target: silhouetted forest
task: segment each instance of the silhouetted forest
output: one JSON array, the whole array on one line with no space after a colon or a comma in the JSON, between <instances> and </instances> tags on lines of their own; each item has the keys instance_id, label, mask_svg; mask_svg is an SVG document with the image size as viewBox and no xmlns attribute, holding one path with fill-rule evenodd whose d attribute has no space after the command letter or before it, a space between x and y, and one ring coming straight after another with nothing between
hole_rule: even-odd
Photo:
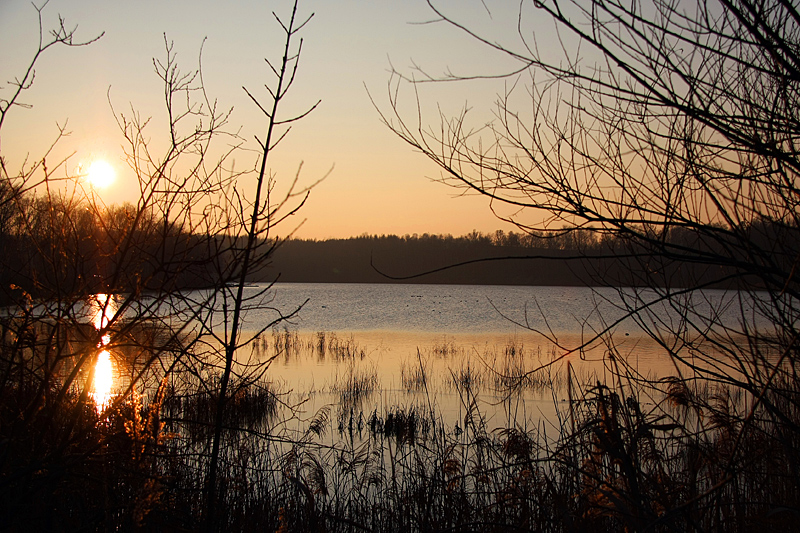
<instances>
[{"instance_id":1,"label":"silhouetted forest","mask_svg":"<svg viewBox=\"0 0 800 533\"><path fill-rule=\"evenodd\" d=\"M6 260L0 272L0 300L9 301L13 292L21 290L36 298L51 298L64 292L72 294L92 294L100 292L156 292L214 286L234 261L232 249L220 253L220 248L235 241L231 237L223 235L210 236L189 230L153 210L141 210L130 204L107 206L101 210L75 197L53 195L39 197L0 185L0 253Z\"/></svg>"},{"instance_id":2,"label":"silhouetted forest","mask_svg":"<svg viewBox=\"0 0 800 533\"><path fill-rule=\"evenodd\" d=\"M261 239L255 247L259 255L271 255L271 259L248 276L250 282L270 281L336 283L407 283L630 286L732 286L728 279L742 280L741 265L748 263L723 252L719 241L710 242L691 230L674 230L665 235L653 230L653 238L670 243L671 254L652 254L642 242L630 242L618 235L606 234L594 228L567 228L523 234L499 230L489 235L475 231L464 236L440 235L364 235L346 239ZM70 198L39 198L7 189L0 204L0 253L15 258L14 267L0 271L0 281L5 292L12 286L42 298L59 289L89 294L99 292L158 291L209 287L227 278L239 243L228 235L204 235L170 222L157 212L139 212L132 205L108 206L100 212ZM775 242L774 234L789 234L771 222L733 230L746 233L754 244ZM794 258L774 255L775 262L793 262Z\"/></svg>"},{"instance_id":3,"label":"silhouetted forest","mask_svg":"<svg viewBox=\"0 0 800 533\"><path fill-rule=\"evenodd\" d=\"M597 231L583 228L567 228L560 230L524 234L499 230L492 234L474 232L460 237L449 235L364 235L346 239L311 240L293 239L282 242L275 250L271 267L257 281L277 278L287 282L492 284L529 285L651 286L655 280L667 286L687 286L694 284L724 287L733 265L687 263L680 253L715 255L713 249L692 232L674 232L668 237L682 252L670 257L650 255L642 248L610 235L600 236ZM751 228L755 238L768 232L765 228Z\"/></svg>"}]
</instances>

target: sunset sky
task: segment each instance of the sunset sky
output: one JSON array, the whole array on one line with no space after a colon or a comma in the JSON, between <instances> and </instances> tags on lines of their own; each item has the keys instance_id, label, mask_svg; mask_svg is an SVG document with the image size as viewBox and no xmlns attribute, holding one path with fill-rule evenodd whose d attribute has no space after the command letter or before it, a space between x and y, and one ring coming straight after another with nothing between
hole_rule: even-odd
<instances>
[{"instance_id":1,"label":"sunset sky","mask_svg":"<svg viewBox=\"0 0 800 533\"><path fill-rule=\"evenodd\" d=\"M438 76L449 69L457 74L498 73L514 65L506 58L477 45L455 29L441 24L420 24L434 17L423 0L300 1L301 14L316 13L305 32L299 78L286 110L301 111L321 98L321 107L296 126L272 162L279 182L289 182L303 162L302 183L311 183L333 168L328 178L315 189L296 222L306 220L296 235L311 238L346 237L366 233L442 233L463 234L475 229L486 232L513 227L494 218L485 199L460 196L459 191L433 181L441 172L382 125L367 92L386 110L390 65L410 75L415 64ZM77 37L84 40L105 32L101 39L87 48L51 50L38 64L35 85L21 100L34 108L14 110L1 131L2 153L12 169L18 168L26 154L36 158L56 136L56 124L67 121L71 136L59 145L59 155L75 152L68 162L69 171L92 159L105 159L117 169L117 182L102 192L105 202L134 201L138 192L132 174L126 170L121 147L123 142L108 101L107 93L118 112L130 113L131 105L144 116L153 116L152 142L159 146L159 121L164 119L163 89L153 70L152 58L164 58L164 32L174 44L182 71L196 69L199 50L204 37L203 68L206 90L223 107L235 107L230 124L248 139L263 132L263 121L241 87L258 91L269 78L264 56L277 60L282 42L271 12L288 15L292 3L286 0L226 2L177 0L163 1L52 0L44 11L46 28L51 28L61 13L70 27L78 25ZM27 0L4 0L0 6L0 80L7 95L7 81L21 74L37 47L37 13ZM495 93L504 91L502 80L473 83L426 84L420 88L424 107L435 120L437 102L445 112L456 112L467 104L489 113ZM514 39L516 4L504 11L490 2L450 0L438 4L461 19L500 39ZM401 99L413 112L414 96L407 86ZM240 167L252 164L248 156L236 159Z\"/></svg>"}]
</instances>

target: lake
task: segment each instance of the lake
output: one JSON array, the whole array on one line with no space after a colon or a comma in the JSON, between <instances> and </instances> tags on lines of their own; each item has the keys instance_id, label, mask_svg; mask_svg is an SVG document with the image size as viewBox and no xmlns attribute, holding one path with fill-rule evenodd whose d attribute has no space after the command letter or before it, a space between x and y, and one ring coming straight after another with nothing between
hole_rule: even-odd
<instances>
[{"instance_id":1,"label":"lake","mask_svg":"<svg viewBox=\"0 0 800 533\"><path fill-rule=\"evenodd\" d=\"M276 319L278 313L289 314L301 306L297 314L264 335L254 348L255 357L274 356L276 347L284 347L270 366L268 377L306 402L303 409L310 415L324 405L335 405L340 422L398 408L408 409L433 403L449 424L457 424L468 408L466 397L476 400L496 428L508 424L535 423L556 418L558 405L566 396L565 380L568 365L573 378L582 383L611 380L607 344L593 338L602 331L632 371L652 379L675 373L673 362L633 318L625 318L627 311L617 288L562 287L277 283L261 308L250 310L245 318L245 329L256 330ZM697 311L692 318L700 323L712 317L734 325L741 316L738 293L709 290L694 292L690 297ZM658 303L643 324L651 328L680 322L679 314L670 306ZM508 382L526 375L527 379L514 399L516 407L510 412ZM637 295L645 301L654 301L654 291L625 289L622 294ZM248 288L251 295L265 288L264 284ZM752 313L753 305L745 305L745 312ZM526 414L521 419L520 404Z\"/></svg>"},{"instance_id":2,"label":"lake","mask_svg":"<svg viewBox=\"0 0 800 533\"><path fill-rule=\"evenodd\" d=\"M265 377L290 405L300 405L297 429L322 408L331 409L340 428L362 425L373 414L380 416L399 411L433 411L454 429L469 411L478 408L490 428L557 422L560 406L568 397L568 379L578 388L593 382L613 383L622 365L627 374L653 380L677 374L678 368L652 334L683 324L681 313L672 305L658 301L653 290L573 287L279 283L251 285L245 292L251 303L243 323L244 331L261 332L256 341L236 355L242 364L271 360ZM735 328L743 318L765 327L769 324L757 313L759 298L728 291L704 290L680 296L692 305L691 321L700 328L713 321ZM104 295L78 312L100 328ZM631 319L626 302L651 302L650 312ZM112 298L107 314L116 306ZM117 364L115 371L120 378L122 370ZM661 342L670 343L667 332Z\"/></svg>"}]
</instances>

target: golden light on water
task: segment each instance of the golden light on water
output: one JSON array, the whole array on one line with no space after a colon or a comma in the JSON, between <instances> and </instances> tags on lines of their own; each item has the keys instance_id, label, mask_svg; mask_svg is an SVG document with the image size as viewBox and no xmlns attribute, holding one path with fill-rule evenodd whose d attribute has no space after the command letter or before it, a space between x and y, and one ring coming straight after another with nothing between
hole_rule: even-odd
<instances>
[{"instance_id":1,"label":"golden light on water","mask_svg":"<svg viewBox=\"0 0 800 533\"><path fill-rule=\"evenodd\" d=\"M98 354L95 365L91 396L95 402L98 413L102 412L110 403L114 386L114 367L110 352L104 347L110 343L110 335L103 335L98 346L101 350ZM116 312L116 307L112 298L105 294L98 294L92 299L91 304L93 313L92 320L95 329L100 330L108 325Z\"/></svg>"},{"instance_id":2,"label":"golden light on water","mask_svg":"<svg viewBox=\"0 0 800 533\"><path fill-rule=\"evenodd\" d=\"M93 314L92 321L95 329L100 330L106 327L114 316L116 309L113 300L106 294L98 294L93 297L91 303ZM107 342L104 336L103 344L107 344Z\"/></svg>"},{"instance_id":3,"label":"golden light on water","mask_svg":"<svg viewBox=\"0 0 800 533\"><path fill-rule=\"evenodd\" d=\"M113 386L113 364L111 360L111 353L107 350L102 350L98 355L94 371L93 391L91 395L96 404L98 412L101 412L109 405L112 394L111 393Z\"/></svg>"}]
</instances>

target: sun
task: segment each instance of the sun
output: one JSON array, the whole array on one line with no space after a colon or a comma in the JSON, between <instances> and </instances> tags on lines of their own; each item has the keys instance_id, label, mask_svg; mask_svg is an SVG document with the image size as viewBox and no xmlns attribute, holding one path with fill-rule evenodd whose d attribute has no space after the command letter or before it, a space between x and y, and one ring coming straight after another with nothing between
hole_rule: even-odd
<instances>
[{"instance_id":1,"label":"sun","mask_svg":"<svg viewBox=\"0 0 800 533\"><path fill-rule=\"evenodd\" d=\"M104 188L109 186L114 180L116 174L113 167L107 162L103 160L96 160L91 163L86 174L86 178L91 185L96 188Z\"/></svg>"}]
</instances>

